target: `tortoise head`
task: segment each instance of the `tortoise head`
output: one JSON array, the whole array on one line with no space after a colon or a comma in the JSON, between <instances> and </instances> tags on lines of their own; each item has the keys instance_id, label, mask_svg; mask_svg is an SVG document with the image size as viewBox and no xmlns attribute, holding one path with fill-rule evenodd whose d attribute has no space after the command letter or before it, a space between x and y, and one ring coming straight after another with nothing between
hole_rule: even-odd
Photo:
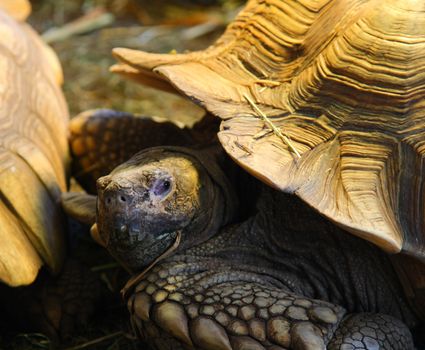
<instances>
[{"instance_id":1,"label":"tortoise head","mask_svg":"<svg viewBox=\"0 0 425 350\"><path fill-rule=\"evenodd\" d=\"M131 271L139 271L178 245L175 251L180 251L204 241L213 235L220 227L231 219L235 208L233 195L225 177L216 164L194 152L181 148L149 148L137 154L128 161L97 181L98 196L97 209L97 220L98 238L114 257Z\"/></svg>"}]
</instances>

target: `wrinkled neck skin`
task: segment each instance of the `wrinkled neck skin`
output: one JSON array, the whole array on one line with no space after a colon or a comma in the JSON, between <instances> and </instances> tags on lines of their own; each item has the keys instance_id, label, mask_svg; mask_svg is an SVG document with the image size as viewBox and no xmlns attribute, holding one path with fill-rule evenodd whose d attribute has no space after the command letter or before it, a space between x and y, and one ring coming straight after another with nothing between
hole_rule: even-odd
<instances>
[{"instance_id":1,"label":"wrinkled neck skin","mask_svg":"<svg viewBox=\"0 0 425 350\"><path fill-rule=\"evenodd\" d=\"M345 307L349 312L382 312L404 320L409 326L413 326L417 320L407 303L398 279L386 254L374 246L340 229L322 217L295 197L264 188L258 203L258 213L240 225L231 225L205 243L176 256L172 260L188 263L197 263L199 270L211 271L210 281L227 281L234 280L250 282L254 281L289 290L299 295L331 302Z\"/></svg>"}]
</instances>

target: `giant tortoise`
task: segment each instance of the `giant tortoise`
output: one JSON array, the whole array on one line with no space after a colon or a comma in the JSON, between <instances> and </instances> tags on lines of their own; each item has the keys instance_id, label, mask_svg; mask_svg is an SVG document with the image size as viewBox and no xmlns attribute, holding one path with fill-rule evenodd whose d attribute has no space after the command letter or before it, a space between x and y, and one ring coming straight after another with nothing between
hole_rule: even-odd
<instances>
[{"instance_id":1,"label":"giant tortoise","mask_svg":"<svg viewBox=\"0 0 425 350\"><path fill-rule=\"evenodd\" d=\"M176 89L222 119L218 138L225 150L235 162L274 189L256 184L246 176L235 177L234 168L212 147L158 147L142 151L98 181L97 223L92 229L94 237L135 275L123 289L135 328L140 336L157 349L379 349L414 349L410 331L417 334L425 314L424 291L424 199L423 152L425 105L425 3L413 0L358 1L268 0L251 0L217 43L204 51L184 54L162 55L117 48L113 53L121 61L113 70L147 84L169 90ZM115 147L113 160L121 160L132 155L127 144L110 144L114 132L97 125L87 137L91 117L75 126L78 141L73 144L83 159L85 146L92 152L108 153L108 146ZM123 120L120 137L143 147L143 128L127 127ZM66 210L81 217L81 202L65 198ZM118 125L118 121L109 115L103 122ZM85 208L95 218L92 200ZM244 210L251 200L256 209ZM249 184L241 191L235 191L241 183ZM187 133L175 129L173 135ZM163 138L168 139L169 131L164 131ZM236 204L243 194L244 202ZM136 124L144 122L130 118Z\"/></svg>"}]
</instances>

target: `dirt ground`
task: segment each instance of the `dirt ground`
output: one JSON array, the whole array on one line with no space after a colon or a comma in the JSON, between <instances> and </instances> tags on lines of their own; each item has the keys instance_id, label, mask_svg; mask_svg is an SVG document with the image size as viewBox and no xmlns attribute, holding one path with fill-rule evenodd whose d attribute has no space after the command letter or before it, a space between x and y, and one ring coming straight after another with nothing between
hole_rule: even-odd
<instances>
[{"instance_id":1,"label":"dirt ground","mask_svg":"<svg viewBox=\"0 0 425 350\"><path fill-rule=\"evenodd\" d=\"M32 13L29 22L57 52L63 66L65 82L63 88L72 117L87 109L100 108L110 108L142 115L155 115L168 118L191 125L202 117L204 111L184 98L142 86L110 73L108 69L114 62L110 49L119 46L164 53L172 51L180 52L202 49L215 40L238 11L243 1L235 0L157 0L153 1L139 0L34 0ZM69 339L56 343L42 334L12 330L0 335L0 349L107 349L111 350L144 348L132 335L126 311L118 292L128 277L107 254L89 240L88 229L72 223L71 254L96 273L103 286L104 304L99 307L96 316L89 325ZM9 321L2 319L0 325Z\"/></svg>"},{"instance_id":2,"label":"dirt ground","mask_svg":"<svg viewBox=\"0 0 425 350\"><path fill-rule=\"evenodd\" d=\"M139 85L125 80L119 76L109 73L108 69L115 61L110 54L113 47L125 47L160 53L192 51L206 47L219 36L228 22L238 10L238 3L233 1L180 0L176 1L108 0L39 0L34 3L32 16L30 22L51 44L59 56L63 66L65 78L64 90L72 116L84 110L95 108L111 108L144 115L156 115L181 121L191 124L202 116L203 112L186 99ZM86 23L87 31L80 35L63 34L64 27L73 27L78 20ZM210 2L215 6L198 5ZM90 31L90 25L95 29Z\"/></svg>"}]
</instances>

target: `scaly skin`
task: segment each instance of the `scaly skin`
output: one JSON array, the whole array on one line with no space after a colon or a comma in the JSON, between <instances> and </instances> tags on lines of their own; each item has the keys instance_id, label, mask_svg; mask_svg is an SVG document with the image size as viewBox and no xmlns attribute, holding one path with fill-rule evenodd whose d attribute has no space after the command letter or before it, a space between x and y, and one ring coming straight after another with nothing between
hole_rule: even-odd
<instances>
[{"instance_id":1,"label":"scaly skin","mask_svg":"<svg viewBox=\"0 0 425 350\"><path fill-rule=\"evenodd\" d=\"M217 142L216 138L219 122L217 118L207 115L191 129L179 127L173 123L155 118L140 116L135 116L131 114L107 109L98 109L83 112L70 121L70 146L73 161L72 166L74 175L82 186L90 193L96 193L95 181L100 177L107 175L117 166L126 161L136 153L148 147L171 145L176 146L205 147Z\"/></svg>"},{"instance_id":2,"label":"scaly skin","mask_svg":"<svg viewBox=\"0 0 425 350\"><path fill-rule=\"evenodd\" d=\"M277 192L267 191L261 200L259 213L243 223L223 229L218 235L206 242L171 258L153 269L136 288L128 303L133 320L141 335L156 349L179 349L183 344L205 349L237 349L250 345L252 349L324 349L326 345L331 349L372 349L378 343L381 349L413 349L410 332L400 319L412 328L417 320L405 301L400 285L385 254L369 244L344 232L327 222L294 198Z\"/></svg>"},{"instance_id":3,"label":"scaly skin","mask_svg":"<svg viewBox=\"0 0 425 350\"><path fill-rule=\"evenodd\" d=\"M179 183L180 177L178 169L184 162L176 161L148 170L145 165L152 161L147 150L140 161L126 163L109 177L98 182L100 191L97 223L103 240L114 255L121 249L119 260L136 273L142 270L171 246L172 241L161 241L161 249L153 250L147 246L157 238L160 242L164 228L173 233L173 222L179 221L174 229L183 232L181 242L174 255L160 262L143 276L142 280L127 291L128 305L137 334L156 349L325 349L414 349L410 332L417 324L418 320L408 305L397 277L387 256L374 246L339 229L321 217L296 198L264 188L255 214L246 218L255 206L255 192L251 186L241 185L245 178L226 165L225 171L235 181L230 188L239 188L239 198L243 198L238 217L246 217L245 221L231 225L226 225L235 215L227 212L235 209L233 202L229 205L228 186L223 186L225 175L219 171L201 170L214 158L205 152L190 158L193 164L186 164L184 174L199 171L199 176L191 176L194 186L188 194ZM137 215L132 216L132 225L138 217L140 232L127 235L125 230L119 235L111 228L129 224L125 218L137 208ZM171 174L175 185L172 190L156 195L157 183L165 174ZM115 198L116 207L106 209L103 192L112 183L107 197ZM138 254L127 254L123 247L130 242L137 245ZM131 199L132 205L122 205L118 199L123 194ZM197 225L182 225L188 217L191 224L196 217ZM120 154L130 154L125 147L120 150ZM180 197L182 205L172 205ZM104 133L100 131L97 140L102 140ZM128 178L126 170L134 173ZM186 212L183 208L193 208ZM136 169L139 175L133 176ZM204 194L198 191L203 187Z\"/></svg>"},{"instance_id":4,"label":"scaly skin","mask_svg":"<svg viewBox=\"0 0 425 350\"><path fill-rule=\"evenodd\" d=\"M53 277L44 270L40 273L35 283L27 287L11 289L0 285L3 300L8 300L1 305L1 311L4 319L14 328L28 332L37 332L45 334L54 342L70 339L79 330L87 326L96 309L101 298L102 287L100 279L86 267L74 259L68 257L59 276Z\"/></svg>"},{"instance_id":5,"label":"scaly skin","mask_svg":"<svg viewBox=\"0 0 425 350\"><path fill-rule=\"evenodd\" d=\"M327 346L336 349L371 349L380 344L382 349L412 349L413 345L409 327L414 327L417 321L404 298L400 284L385 254L366 242L342 231L315 213L298 199L264 187L257 205L258 213L239 224L225 226L222 209L226 207L225 196L212 195L224 173L206 170L204 162L205 153L169 148L163 151L157 148L137 155L108 176L99 180L98 225L101 237L113 254L120 252L120 260L134 271L142 270L171 246L172 241L167 240L160 250L152 250L152 241L164 242L163 232L184 232L177 254L151 270L137 286L128 303L134 323L145 340L157 349L172 349L184 346L207 349L265 349L289 348L294 349L323 349ZM124 223L138 230L118 233L116 228ZM164 177L171 181L172 187L158 191L158 182L162 187ZM144 253L140 256L125 252L125 245ZM388 331L380 330L383 323ZM217 222L224 228L217 230Z\"/></svg>"}]
</instances>

